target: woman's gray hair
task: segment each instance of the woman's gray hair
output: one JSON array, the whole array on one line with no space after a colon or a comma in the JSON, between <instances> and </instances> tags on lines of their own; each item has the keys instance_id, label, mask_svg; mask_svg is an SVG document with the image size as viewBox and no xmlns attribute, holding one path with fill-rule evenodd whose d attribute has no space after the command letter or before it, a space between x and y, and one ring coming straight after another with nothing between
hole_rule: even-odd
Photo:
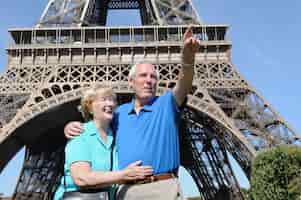
<instances>
[{"instance_id":1,"label":"woman's gray hair","mask_svg":"<svg viewBox=\"0 0 301 200\"><path fill-rule=\"evenodd\" d=\"M133 78L136 74L136 69L138 65L145 64L150 64L154 66L156 75L158 80L160 76L160 75L158 71L155 66L151 63L143 62L138 62L140 63L133 64L130 69L128 77L129 79Z\"/></svg>"}]
</instances>

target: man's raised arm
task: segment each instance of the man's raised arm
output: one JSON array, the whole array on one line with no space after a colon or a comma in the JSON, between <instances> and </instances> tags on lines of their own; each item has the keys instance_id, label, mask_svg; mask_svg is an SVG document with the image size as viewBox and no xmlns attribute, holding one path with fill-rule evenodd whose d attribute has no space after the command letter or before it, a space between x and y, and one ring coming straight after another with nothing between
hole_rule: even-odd
<instances>
[{"instance_id":1,"label":"man's raised arm","mask_svg":"<svg viewBox=\"0 0 301 200\"><path fill-rule=\"evenodd\" d=\"M191 89L193 80L194 72L194 67L195 55L198 50L200 47L200 41L194 37L192 29L192 27L190 27L186 29L183 39L182 63L182 67L175 87L173 89L173 93L177 103L180 107L184 101L187 95Z\"/></svg>"}]
</instances>

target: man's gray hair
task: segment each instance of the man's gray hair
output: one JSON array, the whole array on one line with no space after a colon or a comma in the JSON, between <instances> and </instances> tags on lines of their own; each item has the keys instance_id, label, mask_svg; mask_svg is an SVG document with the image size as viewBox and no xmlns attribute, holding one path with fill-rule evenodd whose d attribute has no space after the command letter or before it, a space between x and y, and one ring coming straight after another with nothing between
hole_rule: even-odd
<instances>
[{"instance_id":1,"label":"man's gray hair","mask_svg":"<svg viewBox=\"0 0 301 200\"><path fill-rule=\"evenodd\" d=\"M133 64L130 69L128 77L129 79L133 78L136 74L136 69L138 65L145 64L150 64L154 66L156 75L158 80L160 75L159 73L155 66L151 63L143 62L138 62L140 63Z\"/></svg>"}]
</instances>

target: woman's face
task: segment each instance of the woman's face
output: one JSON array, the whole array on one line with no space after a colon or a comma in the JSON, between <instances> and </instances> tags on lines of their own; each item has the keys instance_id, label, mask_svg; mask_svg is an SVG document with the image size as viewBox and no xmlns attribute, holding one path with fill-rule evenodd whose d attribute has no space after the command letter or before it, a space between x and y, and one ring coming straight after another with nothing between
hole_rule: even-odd
<instances>
[{"instance_id":1,"label":"woman's face","mask_svg":"<svg viewBox=\"0 0 301 200\"><path fill-rule=\"evenodd\" d=\"M116 100L114 96L108 95L106 96L97 94L94 100L91 104L91 110L93 114L93 118L96 120L98 120L110 122L113 118L113 114L114 110L116 107Z\"/></svg>"}]
</instances>

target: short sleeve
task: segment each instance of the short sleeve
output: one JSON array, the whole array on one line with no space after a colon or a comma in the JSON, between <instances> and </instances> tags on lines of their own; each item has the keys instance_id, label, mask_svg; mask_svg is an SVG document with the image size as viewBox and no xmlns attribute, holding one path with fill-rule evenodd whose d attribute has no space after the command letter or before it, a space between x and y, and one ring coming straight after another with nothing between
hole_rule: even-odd
<instances>
[{"instance_id":1,"label":"short sleeve","mask_svg":"<svg viewBox=\"0 0 301 200\"><path fill-rule=\"evenodd\" d=\"M180 108L177 103L175 98L173 92L169 90L170 91L168 91L164 94L161 96L168 105L170 107L171 111L175 113L176 114L178 114L180 112Z\"/></svg>"},{"instance_id":2,"label":"short sleeve","mask_svg":"<svg viewBox=\"0 0 301 200\"><path fill-rule=\"evenodd\" d=\"M66 163L68 167L69 168L72 163L80 161L86 162L90 162L92 161L92 157L89 149L89 145L88 143L82 135L81 135L69 141L68 142L65 148L65 157Z\"/></svg>"}]
</instances>

